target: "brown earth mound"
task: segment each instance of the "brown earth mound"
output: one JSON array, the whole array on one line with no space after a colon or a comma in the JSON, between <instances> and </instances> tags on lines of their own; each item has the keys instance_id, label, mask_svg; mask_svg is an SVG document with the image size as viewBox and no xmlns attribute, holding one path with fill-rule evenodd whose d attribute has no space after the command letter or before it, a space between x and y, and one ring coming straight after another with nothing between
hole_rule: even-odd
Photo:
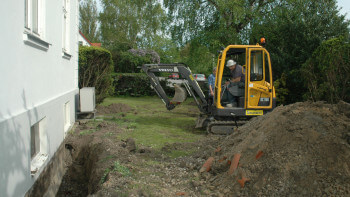
<instances>
[{"instance_id":1,"label":"brown earth mound","mask_svg":"<svg viewBox=\"0 0 350 197\"><path fill-rule=\"evenodd\" d=\"M226 196L324 196L350 196L350 104L342 102L336 105L325 104L321 102L315 103L306 102L277 107L274 111L264 116L256 118L240 128L233 134L223 139L217 150L207 157L209 161L214 159L209 172L205 167L201 169L202 175L209 173L211 177L205 184L209 187L214 187Z\"/></svg>"},{"instance_id":2,"label":"brown earth mound","mask_svg":"<svg viewBox=\"0 0 350 197\"><path fill-rule=\"evenodd\" d=\"M131 107L129 105L120 103L114 103L108 106L97 106L97 113L98 115L105 114L110 114L123 112L127 112L131 110Z\"/></svg>"}]
</instances>

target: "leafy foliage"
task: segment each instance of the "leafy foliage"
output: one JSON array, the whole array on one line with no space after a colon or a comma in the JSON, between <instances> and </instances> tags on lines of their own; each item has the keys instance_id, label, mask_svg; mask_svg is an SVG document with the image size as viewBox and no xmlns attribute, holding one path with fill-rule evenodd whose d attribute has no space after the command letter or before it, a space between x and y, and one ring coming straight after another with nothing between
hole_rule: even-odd
<instances>
[{"instance_id":1,"label":"leafy foliage","mask_svg":"<svg viewBox=\"0 0 350 197\"><path fill-rule=\"evenodd\" d=\"M331 103L337 103L340 99L350 103L350 44L342 37L339 38L331 39L322 43L316 50L303 66L302 71L306 83L309 91L306 96L314 101L323 100L327 101Z\"/></svg>"},{"instance_id":2,"label":"leafy foliage","mask_svg":"<svg viewBox=\"0 0 350 197\"><path fill-rule=\"evenodd\" d=\"M204 46L197 42L191 42L184 46L184 48L180 51L180 55L183 63L184 63L189 66L193 73L201 73L206 74L207 77L212 71L212 68L216 66L217 60L215 55L209 52L208 48Z\"/></svg>"},{"instance_id":3,"label":"leafy foliage","mask_svg":"<svg viewBox=\"0 0 350 197\"><path fill-rule=\"evenodd\" d=\"M113 59L114 59L115 65L115 72L126 73L136 73L140 72L140 69L143 64L152 63L160 63L160 57L155 51L151 50L135 49L131 49L125 52L123 51L116 53Z\"/></svg>"},{"instance_id":4,"label":"leafy foliage","mask_svg":"<svg viewBox=\"0 0 350 197\"><path fill-rule=\"evenodd\" d=\"M160 56L150 49L155 49L158 51L166 50L163 45L160 45L159 41L164 41L162 33L164 22L166 16L158 0L150 0L146 1L140 0L131 1L119 0L102 0L101 2L104 9L99 16L102 42L105 47L111 51L115 67L115 72L119 72L132 73L141 71L137 67L145 63L154 63L159 62Z\"/></svg>"},{"instance_id":5,"label":"leafy foliage","mask_svg":"<svg viewBox=\"0 0 350 197\"><path fill-rule=\"evenodd\" d=\"M96 2L95 0L84 0L80 2L79 12L80 14L80 21L79 28L84 34L91 42L98 42L99 40L98 22L98 14Z\"/></svg>"},{"instance_id":6,"label":"leafy foliage","mask_svg":"<svg viewBox=\"0 0 350 197\"><path fill-rule=\"evenodd\" d=\"M285 99L285 103L291 103L302 100L304 94L307 90L301 77L301 66L307 59L311 57L313 51L320 45L322 41L343 35L347 36L349 32L348 26L349 22L344 20L344 16L340 16L336 4L335 0L324 1L306 0L288 0L284 1L277 1L271 4L270 8L271 12L263 11L267 14L252 21L252 33L250 42L255 43L260 37L264 36L267 40L266 48L270 52L275 79L279 79L284 72L287 81L286 88L290 93Z\"/></svg>"},{"instance_id":7,"label":"leafy foliage","mask_svg":"<svg viewBox=\"0 0 350 197\"><path fill-rule=\"evenodd\" d=\"M134 48L148 46L158 34L162 27L163 21L165 18L164 12L159 2L155 0L150 0L146 1L140 0L127 1L123 0L102 0L103 12L99 16L101 24L101 33L104 46L111 50L116 48L119 44L128 46L129 49Z\"/></svg>"},{"instance_id":8,"label":"leafy foliage","mask_svg":"<svg viewBox=\"0 0 350 197\"><path fill-rule=\"evenodd\" d=\"M289 92L287 88L286 89L287 80L286 82L286 77L285 73L282 73L281 78L280 78L275 81L274 80L274 85L276 92L277 103L280 104L286 103L286 100L288 96Z\"/></svg>"},{"instance_id":9,"label":"leafy foliage","mask_svg":"<svg viewBox=\"0 0 350 197\"><path fill-rule=\"evenodd\" d=\"M118 95L135 96L151 96L156 95L155 91L151 88L150 80L146 74L142 73L117 73L113 75L115 91L115 95L120 96ZM164 90L168 96L173 96L174 94L174 89L170 87L166 86L166 81L160 81L161 84Z\"/></svg>"},{"instance_id":10,"label":"leafy foliage","mask_svg":"<svg viewBox=\"0 0 350 197\"><path fill-rule=\"evenodd\" d=\"M241 42L239 33L248 26L252 19L258 15L262 9L268 6L268 5L275 0L267 0L263 1L259 0L240 0L236 1L228 0L210 0L198 1L194 0L190 1L186 0L164 0L165 7L169 10L168 15L169 22L171 25L169 29L172 35L172 38L182 44L184 44L195 39L199 39L203 45L204 44L214 47L210 49L215 51L217 47L224 45L232 44Z\"/></svg>"},{"instance_id":11,"label":"leafy foliage","mask_svg":"<svg viewBox=\"0 0 350 197\"><path fill-rule=\"evenodd\" d=\"M79 49L79 88L88 87L95 87L96 93L96 102L98 103L102 102L104 98L108 96L113 94L113 87L111 74L113 71L113 64L111 54L108 50L102 48L81 46Z\"/></svg>"}]
</instances>

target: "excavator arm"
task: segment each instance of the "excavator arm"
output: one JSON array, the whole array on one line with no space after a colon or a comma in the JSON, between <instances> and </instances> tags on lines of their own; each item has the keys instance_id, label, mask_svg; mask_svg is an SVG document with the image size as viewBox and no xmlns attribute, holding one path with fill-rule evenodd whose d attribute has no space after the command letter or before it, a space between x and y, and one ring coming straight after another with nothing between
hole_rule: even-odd
<instances>
[{"instance_id":1,"label":"excavator arm","mask_svg":"<svg viewBox=\"0 0 350 197\"><path fill-rule=\"evenodd\" d=\"M208 113L208 106L206 98L198 83L193 77L190 69L184 64L180 63L174 64L144 64L142 67L143 71L147 74L150 79L151 85L161 99L165 104L167 109L170 110L174 109L177 105L183 102L186 98L186 92L183 88L178 85L174 84L175 90L175 97L171 100L169 99L164 90L160 84L159 80L155 73L161 72L170 73L179 73L180 76L185 79L183 83L189 95L193 97L200 111L204 113ZM199 98L197 100L196 94Z\"/></svg>"}]
</instances>

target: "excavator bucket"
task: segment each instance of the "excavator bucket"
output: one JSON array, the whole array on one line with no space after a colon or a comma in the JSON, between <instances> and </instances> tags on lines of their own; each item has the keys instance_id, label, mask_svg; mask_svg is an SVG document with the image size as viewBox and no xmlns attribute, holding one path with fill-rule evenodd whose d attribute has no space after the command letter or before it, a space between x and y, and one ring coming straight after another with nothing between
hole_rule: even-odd
<instances>
[{"instance_id":1,"label":"excavator bucket","mask_svg":"<svg viewBox=\"0 0 350 197\"><path fill-rule=\"evenodd\" d=\"M208 117L206 115L200 114L197 118L195 128L201 128L206 127L205 122L206 121Z\"/></svg>"},{"instance_id":2,"label":"excavator bucket","mask_svg":"<svg viewBox=\"0 0 350 197\"><path fill-rule=\"evenodd\" d=\"M185 89L176 84L174 84L175 91L175 95L174 96L170 102L174 104L179 104L186 100L187 96L187 93Z\"/></svg>"}]
</instances>

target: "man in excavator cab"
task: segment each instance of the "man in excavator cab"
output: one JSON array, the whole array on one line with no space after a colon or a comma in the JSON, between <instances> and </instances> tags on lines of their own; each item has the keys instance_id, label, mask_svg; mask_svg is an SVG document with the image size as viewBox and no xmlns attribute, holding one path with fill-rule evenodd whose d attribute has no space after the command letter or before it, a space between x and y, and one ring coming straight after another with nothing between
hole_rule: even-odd
<instances>
[{"instance_id":1,"label":"man in excavator cab","mask_svg":"<svg viewBox=\"0 0 350 197\"><path fill-rule=\"evenodd\" d=\"M229 80L225 82L223 92L222 105L227 101L226 107L237 107L238 96L239 97L244 95L245 76L243 72L243 67L235 62L234 60L228 60L226 66L227 67L229 68L230 72L230 78Z\"/></svg>"}]
</instances>

